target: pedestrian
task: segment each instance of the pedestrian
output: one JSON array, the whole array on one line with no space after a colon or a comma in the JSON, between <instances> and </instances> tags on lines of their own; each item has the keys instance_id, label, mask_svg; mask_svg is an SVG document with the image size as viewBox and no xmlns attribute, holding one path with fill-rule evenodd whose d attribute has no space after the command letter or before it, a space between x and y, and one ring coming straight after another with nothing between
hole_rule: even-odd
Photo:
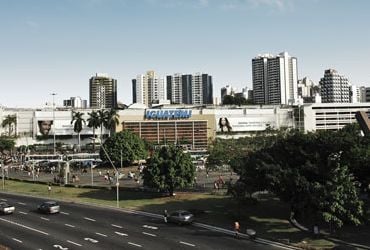
<instances>
[{"instance_id":1,"label":"pedestrian","mask_svg":"<svg viewBox=\"0 0 370 250\"><path fill-rule=\"evenodd\" d=\"M50 197L51 189L51 184L49 182L48 187L48 194Z\"/></svg>"},{"instance_id":2,"label":"pedestrian","mask_svg":"<svg viewBox=\"0 0 370 250\"><path fill-rule=\"evenodd\" d=\"M167 210L164 210L164 222L167 223L168 219L167 221L168 217L168 213Z\"/></svg>"},{"instance_id":3,"label":"pedestrian","mask_svg":"<svg viewBox=\"0 0 370 250\"><path fill-rule=\"evenodd\" d=\"M240 229L240 225L238 221L235 221L234 224L235 238L238 238L239 236Z\"/></svg>"}]
</instances>

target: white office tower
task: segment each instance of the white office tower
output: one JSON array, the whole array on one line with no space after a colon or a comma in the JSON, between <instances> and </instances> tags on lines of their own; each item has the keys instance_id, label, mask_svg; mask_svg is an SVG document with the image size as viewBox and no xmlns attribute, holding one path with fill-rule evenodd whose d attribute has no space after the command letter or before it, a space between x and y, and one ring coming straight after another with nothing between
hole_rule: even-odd
<instances>
[{"instance_id":1,"label":"white office tower","mask_svg":"<svg viewBox=\"0 0 370 250\"><path fill-rule=\"evenodd\" d=\"M288 52L283 52L276 56L270 54L258 55L256 58L252 59L252 71L254 98L254 104L280 104L291 105L296 104L298 99L297 78L297 58L289 56Z\"/></svg>"},{"instance_id":2,"label":"white office tower","mask_svg":"<svg viewBox=\"0 0 370 250\"><path fill-rule=\"evenodd\" d=\"M325 103L350 103L350 90L348 78L345 77L341 75L339 75L337 71L333 69L327 69L329 70L325 70L324 76L320 81L321 92L322 102Z\"/></svg>"},{"instance_id":3,"label":"white office tower","mask_svg":"<svg viewBox=\"0 0 370 250\"><path fill-rule=\"evenodd\" d=\"M136 96L135 102L143 104L149 106L154 103L158 103L161 101L166 100L166 84L164 78L158 77L154 71L147 71L145 75L138 75L135 82L135 90Z\"/></svg>"},{"instance_id":4,"label":"white office tower","mask_svg":"<svg viewBox=\"0 0 370 250\"><path fill-rule=\"evenodd\" d=\"M353 103L360 103L361 96L360 95L360 88L354 85L351 85L349 86L350 90L350 102Z\"/></svg>"}]
</instances>

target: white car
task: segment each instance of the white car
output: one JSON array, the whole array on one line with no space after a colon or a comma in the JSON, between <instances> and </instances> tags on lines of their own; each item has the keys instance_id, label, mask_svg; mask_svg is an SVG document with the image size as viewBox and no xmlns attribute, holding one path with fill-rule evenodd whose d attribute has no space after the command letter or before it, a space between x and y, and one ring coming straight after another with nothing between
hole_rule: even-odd
<instances>
[{"instance_id":1,"label":"white car","mask_svg":"<svg viewBox=\"0 0 370 250\"><path fill-rule=\"evenodd\" d=\"M10 205L5 202L0 202L0 213L5 214L11 214L15 211L15 207Z\"/></svg>"}]
</instances>

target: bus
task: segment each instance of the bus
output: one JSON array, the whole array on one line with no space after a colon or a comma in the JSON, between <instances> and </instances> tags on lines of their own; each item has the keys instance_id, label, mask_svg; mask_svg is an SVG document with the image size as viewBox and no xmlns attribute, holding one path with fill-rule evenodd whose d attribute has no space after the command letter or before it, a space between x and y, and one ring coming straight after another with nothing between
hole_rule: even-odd
<instances>
[{"instance_id":1,"label":"bus","mask_svg":"<svg viewBox=\"0 0 370 250\"><path fill-rule=\"evenodd\" d=\"M44 161L55 162L62 161L62 155L54 155L51 154L47 155L26 155L25 158L25 163L27 163L31 162L36 163Z\"/></svg>"}]
</instances>

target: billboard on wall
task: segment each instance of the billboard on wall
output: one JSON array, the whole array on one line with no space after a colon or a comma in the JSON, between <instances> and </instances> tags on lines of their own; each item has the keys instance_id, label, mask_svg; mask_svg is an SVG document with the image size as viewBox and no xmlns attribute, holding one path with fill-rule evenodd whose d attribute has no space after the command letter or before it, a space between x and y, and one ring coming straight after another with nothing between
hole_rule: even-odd
<instances>
[{"instance_id":1,"label":"billboard on wall","mask_svg":"<svg viewBox=\"0 0 370 250\"><path fill-rule=\"evenodd\" d=\"M48 137L54 135L54 131L56 136L74 135L75 134L73 126L71 123L72 116L70 111L63 111L55 112L54 117L52 112L45 111L35 112L34 122L35 126L34 127L36 136ZM92 129L83 124L83 128L80 134L83 135L92 135ZM88 117L84 117L85 121Z\"/></svg>"},{"instance_id":2,"label":"billboard on wall","mask_svg":"<svg viewBox=\"0 0 370 250\"><path fill-rule=\"evenodd\" d=\"M217 132L225 132L223 133L232 132L242 132L263 131L268 127L275 127L275 122L273 117L269 119L269 117L244 116L242 115L238 116L224 115L216 115L216 122Z\"/></svg>"}]
</instances>

